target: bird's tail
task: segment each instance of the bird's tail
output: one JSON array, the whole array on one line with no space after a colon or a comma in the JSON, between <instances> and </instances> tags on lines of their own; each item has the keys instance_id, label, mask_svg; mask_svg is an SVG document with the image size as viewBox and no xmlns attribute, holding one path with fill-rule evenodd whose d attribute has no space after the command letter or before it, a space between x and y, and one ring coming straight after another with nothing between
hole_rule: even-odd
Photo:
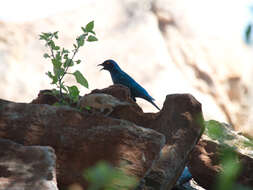
<instances>
[{"instance_id":1,"label":"bird's tail","mask_svg":"<svg viewBox=\"0 0 253 190\"><path fill-rule=\"evenodd\" d=\"M161 110L152 100L150 101L149 102L153 105L160 111Z\"/></svg>"}]
</instances>

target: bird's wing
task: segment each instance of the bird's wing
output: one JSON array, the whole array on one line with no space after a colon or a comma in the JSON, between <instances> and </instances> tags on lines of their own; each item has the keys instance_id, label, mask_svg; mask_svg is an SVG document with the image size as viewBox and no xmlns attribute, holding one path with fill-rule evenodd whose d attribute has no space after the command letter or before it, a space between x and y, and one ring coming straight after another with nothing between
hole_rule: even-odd
<instances>
[{"instance_id":1,"label":"bird's wing","mask_svg":"<svg viewBox=\"0 0 253 190\"><path fill-rule=\"evenodd\" d=\"M125 85L129 87L131 90L131 88L135 90L133 91L136 91L134 95L136 97L144 98L145 99L149 101L151 101L155 99L153 98L152 98L144 88L139 84L130 76L126 73L125 72L121 75L123 76L121 77L125 79L125 83L128 83L123 85Z\"/></svg>"}]
</instances>

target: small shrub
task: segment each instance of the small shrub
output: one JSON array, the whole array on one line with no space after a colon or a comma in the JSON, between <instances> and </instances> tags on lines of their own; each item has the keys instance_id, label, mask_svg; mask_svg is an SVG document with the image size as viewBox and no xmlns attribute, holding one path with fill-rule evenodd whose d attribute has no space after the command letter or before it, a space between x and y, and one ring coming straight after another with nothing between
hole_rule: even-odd
<instances>
[{"instance_id":1,"label":"small shrub","mask_svg":"<svg viewBox=\"0 0 253 190\"><path fill-rule=\"evenodd\" d=\"M44 33L40 34L40 40L46 41L45 46L49 48L49 53L44 53L44 58L49 59L53 66L53 72L49 71L45 74L52 80L51 84L56 85L56 89L52 90L53 95L60 97L60 104L70 104L78 102L80 92L76 85L71 86L67 86L65 83L64 78L66 75L70 75L74 76L77 82L88 89L88 82L79 70L77 70L74 72L70 72L69 69L77 64L81 64L81 60L76 60L75 57L80 47L84 46L85 42L90 42L97 41L96 35L94 31L93 32L94 26L94 21L87 23L86 28L81 27L83 33L76 38L76 43L74 43L72 51L67 50L63 47L57 46L55 40L59 39L58 38L58 31L53 33L49 32L50 33ZM70 102L66 101L66 96L69 101Z\"/></svg>"}]
</instances>

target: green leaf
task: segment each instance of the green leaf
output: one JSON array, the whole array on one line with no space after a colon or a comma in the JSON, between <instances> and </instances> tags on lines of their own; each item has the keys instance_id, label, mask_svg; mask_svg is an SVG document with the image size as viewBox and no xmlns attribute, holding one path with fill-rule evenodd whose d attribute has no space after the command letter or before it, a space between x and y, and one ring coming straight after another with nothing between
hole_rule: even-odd
<instances>
[{"instance_id":1,"label":"green leaf","mask_svg":"<svg viewBox=\"0 0 253 190\"><path fill-rule=\"evenodd\" d=\"M54 36L57 40L58 38L58 31L57 31L53 33Z\"/></svg>"},{"instance_id":2,"label":"green leaf","mask_svg":"<svg viewBox=\"0 0 253 190\"><path fill-rule=\"evenodd\" d=\"M49 54L45 53L44 53L43 57L46 58L50 58Z\"/></svg>"},{"instance_id":3,"label":"green leaf","mask_svg":"<svg viewBox=\"0 0 253 190\"><path fill-rule=\"evenodd\" d=\"M76 63L79 64L81 63L81 60L77 60Z\"/></svg>"},{"instance_id":4,"label":"green leaf","mask_svg":"<svg viewBox=\"0 0 253 190\"><path fill-rule=\"evenodd\" d=\"M54 68L54 73L57 79L57 80L62 76L65 74L64 69L62 68Z\"/></svg>"},{"instance_id":5,"label":"green leaf","mask_svg":"<svg viewBox=\"0 0 253 190\"><path fill-rule=\"evenodd\" d=\"M79 48L80 47L83 46L85 41L85 39L87 35L88 34L84 34L80 35L76 40Z\"/></svg>"},{"instance_id":6,"label":"green leaf","mask_svg":"<svg viewBox=\"0 0 253 190\"><path fill-rule=\"evenodd\" d=\"M66 59L66 61L64 63L64 68L73 66L74 64L72 60L70 59Z\"/></svg>"},{"instance_id":7,"label":"green leaf","mask_svg":"<svg viewBox=\"0 0 253 190\"><path fill-rule=\"evenodd\" d=\"M52 80L51 84L56 84L57 82L58 81L56 76L54 75L49 71L45 74L49 76Z\"/></svg>"},{"instance_id":8,"label":"green leaf","mask_svg":"<svg viewBox=\"0 0 253 190\"><path fill-rule=\"evenodd\" d=\"M87 32L91 32L93 30L94 26L94 21L89 22L86 26L85 29Z\"/></svg>"},{"instance_id":9,"label":"green leaf","mask_svg":"<svg viewBox=\"0 0 253 190\"><path fill-rule=\"evenodd\" d=\"M52 33L50 32L46 33L41 33L47 38L48 38L52 36Z\"/></svg>"},{"instance_id":10,"label":"green leaf","mask_svg":"<svg viewBox=\"0 0 253 190\"><path fill-rule=\"evenodd\" d=\"M60 60L56 58L52 59L51 61L53 64L54 68L60 68L62 64Z\"/></svg>"},{"instance_id":11,"label":"green leaf","mask_svg":"<svg viewBox=\"0 0 253 190\"><path fill-rule=\"evenodd\" d=\"M115 190L132 189L136 189L134 188L137 184L137 180L133 177L129 176L122 171L118 169L113 167L109 164L103 161L100 161L94 166L85 170L84 176L86 180L91 183L90 184L88 190L96 190L100 189L107 190Z\"/></svg>"},{"instance_id":12,"label":"green leaf","mask_svg":"<svg viewBox=\"0 0 253 190\"><path fill-rule=\"evenodd\" d=\"M53 50L54 49L55 50L59 50L61 48L58 46L54 46Z\"/></svg>"},{"instance_id":13,"label":"green leaf","mask_svg":"<svg viewBox=\"0 0 253 190\"><path fill-rule=\"evenodd\" d=\"M60 51L58 51L55 58L57 61L61 62L61 58L62 59Z\"/></svg>"},{"instance_id":14,"label":"green leaf","mask_svg":"<svg viewBox=\"0 0 253 190\"><path fill-rule=\"evenodd\" d=\"M89 36L88 37L87 41L91 42L99 40L95 37L96 36L91 35Z\"/></svg>"},{"instance_id":15,"label":"green leaf","mask_svg":"<svg viewBox=\"0 0 253 190\"><path fill-rule=\"evenodd\" d=\"M40 40L43 40L48 41L52 34L50 33L43 33L38 36L40 36Z\"/></svg>"},{"instance_id":16,"label":"green leaf","mask_svg":"<svg viewBox=\"0 0 253 190\"><path fill-rule=\"evenodd\" d=\"M235 185L235 181L237 177L238 177L240 173L241 165L239 161L238 155L233 148L229 147L224 147L219 150L219 155L221 160L221 164L222 170L219 174L218 177L216 187L215 189L220 190L225 190L236 189L238 188L233 188Z\"/></svg>"},{"instance_id":17,"label":"green leaf","mask_svg":"<svg viewBox=\"0 0 253 190\"><path fill-rule=\"evenodd\" d=\"M43 35L39 35L40 39L39 37L39 40L47 40L47 38Z\"/></svg>"},{"instance_id":18,"label":"green leaf","mask_svg":"<svg viewBox=\"0 0 253 190\"><path fill-rule=\"evenodd\" d=\"M64 58L63 56L64 59L68 59L68 54L64 54Z\"/></svg>"},{"instance_id":19,"label":"green leaf","mask_svg":"<svg viewBox=\"0 0 253 190\"><path fill-rule=\"evenodd\" d=\"M55 48L55 44L53 40L49 40L47 44L49 46L53 49Z\"/></svg>"},{"instance_id":20,"label":"green leaf","mask_svg":"<svg viewBox=\"0 0 253 190\"><path fill-rule=\"evenodd\" d=\"M81 27L82 30L85 34L87 32L85 28L83 27Z\"/></svg>"},{"instance_id":21,"label":"green leaf","mask_svg":"<svg viewBox=\"0 0 253 190\"><path fill-rule=\"evenodd\" d=\"M70 52L68 50L63 48L62 50L62 54L68 55L67 54Z\"/></svg>"},{"instance_id":22,"label":"green leaf","mask_svg":"<svg viewBox=\"0 0 253 190\"><path fill-rule=\"evenodd\" d=\"M91 110L91 107L89 106L85 106L86 111L87 110Z\"/></svg>"},{"instance_id":23,"label":"green leaf","mask_svg":"<svg viewBox=\"0 0 253 190\"><path fill-rule=\"evenodd\" d=\"M70 98L75 102L77 102L79 99L79 93L80 93L77 87L75 86L70 86L72 87L67 86L69 93Z\"/></svg>"},{"instance_id":24,"label":"green leaf","mask_svg":"<svg viewBox=\"0 0 253 190\"><path fill-rule=\"evenodd\" d=\"M93 31L90 31L90 33L94 34L95 35L97 34Z\"/></svg>"},{"instance_id":25,"label":"green leaf","mask_svg":"<svg viewBox=\"0 0 253 190\"><path fill-rule=\"evenodd\" d=\"M78 45L78 47L80 47L84 45L84 37L83 36L79 36L76 40ZM76 47L75 46L75 48L76 48Z\"/></svg>"},{"instance_id":26,"label":"green leaf","mask_svg":"<svg viewBox=\"0 0 253 190\"><path fill-rule=\"evenodd\" d=\"M53 78L54 77L50 71L49 71L45 74L48 75L52 80Z\"/></svg>"},{"instance_id":27,"label":"green leaf","mask_svg":"<svg viewBox=\"0 0 253 190\"><path fill-rule=\"evenodd\" d=\"M78 71L76 71L72 74L75 76L77 82L83 86L87 88L88 88L88 82L85 78L80 71L76 70Z\"/></svg>"}]
</instances>

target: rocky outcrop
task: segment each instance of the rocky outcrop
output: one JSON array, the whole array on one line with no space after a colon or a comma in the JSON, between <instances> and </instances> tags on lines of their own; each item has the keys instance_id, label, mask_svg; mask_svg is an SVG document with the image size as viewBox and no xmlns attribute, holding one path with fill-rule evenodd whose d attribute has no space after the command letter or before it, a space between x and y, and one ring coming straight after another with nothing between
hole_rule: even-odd
<instances>
[{"instance_id":1,"label":"rocky outcrop","mask_svg":"<svg viewBox=\"0 0 253 190\"><path fill-rule=\"evenodd\" d=\"M79 183L87 187L87 185L82 176L84 170L102 159L110 162L115 165L120 165L120 161L127 161L127 168L130 173L138 178L142 178L152 165L154 160L158 158L160 150L165 142L164 136L154 130L141 128L132 123L126 121L109 118L102 116L94 116L81 113L77 110L66 107L58 107L45 105L10 103L5 103L1 101L1 117L0 122L1 138L6 138L25 145L31 145L38 144L42 146L50 146L54 148L57 156L57 177L59 189L64 188L73 183Z\"/></svg>"},{"instance_id":2,"label":"rocky outcrop","mask_svg":"<svg viewBox=\"0 0 253 190\"><path fill-rule=\"evenodd\" d=\"M28 190L58 190L56 182L56 176L55 171L56 159L54 151L51 147L39 146L25 146L16 143L12 141L0 138L0 190L19 190L23 189ZM1 133L3 132L1 129Z\"/></svg>"},{"instance_id":3,"label":"rocky outcrop","mask_svg":"<svg viewBox=\"0 0 253 190\"><path fill-rule=\"evenodd\" d=\"M220 163L220 158L221 152L224 148L224 144L220 142L212 140L206 136L202 136L202 137L192 152L190 157L188 166L191 173L198 184L207 189L213 189L217 183L217 178L218 174L223 170ZM242 164L241 165L241 169L238 177L235 181L239 184L244 185L247 187L253 187L253 148L252 143L250 152L248 153L240 151L248 149L244 147L238 148L237 153L239 158L238 163ZM235 147L234 144L230 142L229 146ZM236 143L237 147L238 147L238 140ZM231 135L230 138L231 141Z\"/></svg>"},{"instance_id":4,"label":"rocky outcrop","mask_svg":"<svg viewBox=\"0 0 253 190\"><path fill-rule=\"evenodd\" d=\"M131 110L127 111L128 107L117 109L111 113L112 117L124 119L145 127L153 129L165 135L166 137L166 145L163 147L161 157L153 167L149 174L145 178L146 186L154 186L158 189L171 189L184 168L189 154L199 139L204 130L201 105L195 98L188 94L175 94L173 95L168 95L160 112L155 114L149 113L144 113L141 111L135 112L137 111ZM108 93L122 100L122 93L125 97L125 99L130 98L123 86L119 90L116 86L112 86L106 89L92 91L92 93Z\"/></svg>"},{"instance_id":5,"label":"rocky outcrop","mask_svg":"<svg viewBox=\"0 0 253 190\"><path fill-rule=\"evenodd\" d=\"M48 99L43 97L43 93L33 102L38 104L17 103L0 100L0 137L12 140L25 145L33 145L50 146L54 148L57 156L57 181L60 189L68 186L73 183L79 183L87 188L87 184L82 177L83 171L100 160L105 160L120 168L120 161L126 161L124 168L127 173L136 177L141 181L138 187L140 189L152 188L165 189L169 189L173 187L184 168L190 152L198 141L203 131L203 120L201 108L201 104L189 94L177 94L167 96L162 109L160 113L143 113L136 103L130 100L129 91L126 87L116 85L105 89L99 90L95 90L91 93L103 92L114 96L120 100L126 102L130 102L129 106L115 106L108 117L102 114L96 114L85 112L81 112L77 109L64 106L51 106L39 101Z\"/></svg>"}]
</instances>

